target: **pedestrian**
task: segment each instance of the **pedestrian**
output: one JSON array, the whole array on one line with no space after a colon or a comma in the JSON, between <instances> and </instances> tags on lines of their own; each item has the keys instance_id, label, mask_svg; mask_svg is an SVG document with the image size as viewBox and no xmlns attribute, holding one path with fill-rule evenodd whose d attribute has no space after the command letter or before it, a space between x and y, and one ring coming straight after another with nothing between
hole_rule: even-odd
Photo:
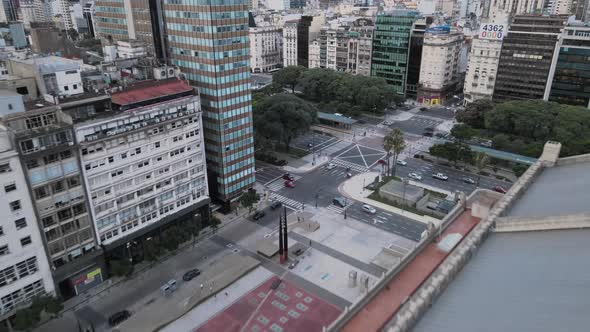
<instances>
[{"instance_id":1,"label":"pedestrian","mask_svg":"<svg viewBox=\"0 0 590 332\"><path fill-rule=\"evenodd\" d=\"M300 217L297 217L298 222L300 222Z\"/></svg>"},{"instance_id":2,"label":"pedestrian","mask_svg":"<svg viewBox=\"0 0 590 332\"><path fill-rule=\"evenodd\" d=\"M228 295L228 292L226 290L225 294L227 298Z\"/></svg>"},{"instance_id":3,"label":"pedestrian","mask_svg":"<svg viewBox=\"0 0 590 332\"><path fill-rule=\"evenodd\" d=\"M312 244L312 240L309 241L309 245L311 248Z\"/></svg>"},{"instance_id":4,"label":"pedestrian","mask_svg":"<svg viewBox=\"0 0 590 332\"><path fill-rule=\"evenodd\" d=\"M204 285L202 284L200 284L200 286L201 292L203 289Z\"/></svg>"}]
</instances>

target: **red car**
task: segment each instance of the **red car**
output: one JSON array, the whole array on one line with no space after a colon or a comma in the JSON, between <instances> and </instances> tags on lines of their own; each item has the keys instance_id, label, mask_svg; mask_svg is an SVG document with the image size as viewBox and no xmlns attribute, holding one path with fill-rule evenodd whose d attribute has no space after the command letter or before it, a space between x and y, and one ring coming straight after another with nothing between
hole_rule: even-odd
<instances>
[{"instance_id":1,"label":"red car","mask_svg":"<svg viewBox=\"0 0 590 332\"><path fill-rule=\"evenodd\" d=\"M508 191L501 186L495 186L493 189L494 191L504 194Z\"/></svg>"},{"instance_id":2,"label":"red car","mask_svg":"<svg viewBox=\"0 0 590 332\"><path fill-rule=\"evenodd\" d=\"M293 182L288 180L284 182L285 187L291 188L295 188L295 186Z\"/></svg>"},{"instance_id":3,"label":"red car","mask_svg":"<svg viewBox=\"0 0 590 332\"><path fill-rule=\"evenodd\" d=\"M294 181L294 177L288 173L286 173L281 177L285 180L292 181Z\"/></svg>"}]
</instances>

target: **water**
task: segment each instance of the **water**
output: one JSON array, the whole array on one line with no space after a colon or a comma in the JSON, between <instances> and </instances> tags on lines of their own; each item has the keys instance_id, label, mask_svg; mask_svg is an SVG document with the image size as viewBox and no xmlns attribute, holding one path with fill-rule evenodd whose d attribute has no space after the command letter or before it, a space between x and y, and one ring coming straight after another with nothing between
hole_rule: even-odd
<instances>
[{"instance_id":1,"label":"water","mask_svg":"<svg viewBox=\"0 0 590 332\"><path fill-rule=\"evenodd\" d=\"M500 331L537 332L555 332L559 331L578 332L590 332L590 230L565 230L560 231L521 233L503 233L491 235L457 277L441 295L414 328L413 332L496 332Z\"/></svg>"}]
</instances>

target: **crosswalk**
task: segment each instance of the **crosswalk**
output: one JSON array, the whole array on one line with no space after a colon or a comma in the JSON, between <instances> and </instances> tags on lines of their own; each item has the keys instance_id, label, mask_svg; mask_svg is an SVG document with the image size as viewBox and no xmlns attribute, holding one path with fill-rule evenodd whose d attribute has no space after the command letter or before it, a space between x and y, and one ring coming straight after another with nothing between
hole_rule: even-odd
<instances>
[{"instance_id":1,"label":"crosswalk","mask_svg":"<svg viewBox=\"0 0 590 332\"><path fill-rule=\"evenodd\" d=\"M335 158L331 160L331 162L337 165L345 168L349 168L358 172L363 173L368 171L368 168L360 165L343 160L338 158Z\"/></svg>"},{"instance_id":2,"label":"crosswalk","mask_svg":"<svg viewBox=\"0 0 590 332\"><path fill-rule=\"evenodd\" d=\"M278 201L282 203L286 206L290 208L295 210L299 210L303 209L303 203L278 194L276 193L271 193L270 198L271 201Z\"/></svg>"},{"instance_id":3,"label":"crosswalk","mask_svg":"<svg viewBox=\"0 0 590 332\"><path fill-rule=\"evenodd\" d=\"M338 214L340 214L344 212L345 208L340 207L333 204L332 204L328 206L327 209Z\"/></svg>"},{"instance_id":4,"label":"crosswalk","mask_svg":"<svg viewBox=\"0 0 590 332\"><path fill-rule=\"evenodd\" d=\"M277 191L281 189L285 186L284 184L285 180L281 178L279 178L266 184L267 188L271 191ZM302 176L297 175L292 175L294 178L294 182L302 178L300 177Z\"/></svg>"}]
</instances>

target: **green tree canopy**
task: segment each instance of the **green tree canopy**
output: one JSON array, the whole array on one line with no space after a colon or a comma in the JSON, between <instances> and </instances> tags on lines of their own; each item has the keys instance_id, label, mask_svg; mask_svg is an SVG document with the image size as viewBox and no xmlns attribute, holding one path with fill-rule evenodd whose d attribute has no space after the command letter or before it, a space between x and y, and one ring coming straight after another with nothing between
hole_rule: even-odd
<instances>
[{"instance_id":1,"label":"green tree canopy","mask_svg":"<svg viewBox=\"0 0 590 332\"><path fill-rule=\"evenodd\" d=\"M248 209L250 215L254 206L260 199L260 195L253 191L247 191L241 195L239 201L242 206Z\"/></svg>"},{"instance_id":2,"label":"green tree canopy","mask_svg":"<svg viewBox=\"0 0 590 332\"><path fill-rule=\"evenodd\" d=\"M478 100L474 102L467 105L464 110L459 110L456 115L457 121L470 125L471 127L481 129L485 127L485 114L492 110L494 107L494 103L489 100Z\"/></svg>"},{"instance_id":3,"label":"green tree canopy","mask_svg":"<svg viewBox=\"0 0 590 332\"><path fill-rule=\"evenodd\" d=\"M276 84L278 86L291 88L293 94L295 92L295 88L298 84L300 80L302 75L302 74L308 69L302 66L288 66L274 73L273 78L273 84Z\"/></svg>"},{"instance_id":4,"label":"green tree canopy","mask_svg":"<svg viewBox=\"0 0 590 332\"><path fill-rule=\"evenodd\" d=\"M258 104L254 111L254 129L258 136L262 135L266 139L270 139L283 142L288 150L292 139L299 135L308 131L311 125L317 121L317 112L314 106L292 94L276 94L266 99L262 102Z\"/></svg>"},{"instance_id":5,"label":"green tree canopy","mask_svg":"<svg viewBox=\"0 0 590 332\"><path fill-rule=\"evenodd\" d=\"M466 124L456 124L452 129L450 133L450 134L458 140L462 142L468 141L470 139L476 135L477 133L472 127Z\"/></svg>"}]
</instances>

